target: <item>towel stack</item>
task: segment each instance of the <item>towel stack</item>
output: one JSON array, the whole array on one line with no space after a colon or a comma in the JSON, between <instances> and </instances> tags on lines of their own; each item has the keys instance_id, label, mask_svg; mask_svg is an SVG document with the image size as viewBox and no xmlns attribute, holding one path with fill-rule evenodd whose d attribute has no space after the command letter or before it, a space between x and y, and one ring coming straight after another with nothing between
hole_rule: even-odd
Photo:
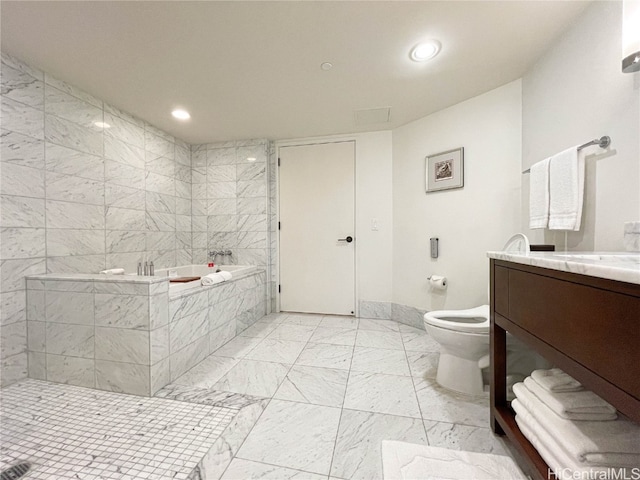
<instances>
[{"instance_id":1,"label":"towel stack","mask_svg":"<svg viewBox=\"0 0 640 480\"><path fill-rule=\"evenodd\" d=\"M575 146L533 165L530 170L530 229L547 228L554 230L565 230L580 231L583 203L585 171L584 158Z\"/></svg>"},{"instance_id":2,"label":"towel stack","mask_svg":"<svg viewBox=\"0 0 640 480\"><path fill-rule=\"evenodd\" d=\"M616 409L592 392L587 390L577 381L559 369L535 371L521 383L514 384L513 389L516 397L511 404L516 413L515 420L523 434L537 450L552 470L561 478L591 478L583 475L598 475L592 478L628 478L614 476L623 473L631 474L633 468L640 467L640 426L617 415ZM575 476L567 477L568 470L574 472Z\"/></svg>"},{"instance_id":3,"label":"towel stack","mask_svg":"<svg viewBox=\"0 0 640 480\"><path fill-rule=\"evenodd\" d=\"M223 282L232 279L232 274L227 271L220 271L220 272L209 274L201 278L201 284L204 286L208 286Z\"/></svg>"}]
</instances>

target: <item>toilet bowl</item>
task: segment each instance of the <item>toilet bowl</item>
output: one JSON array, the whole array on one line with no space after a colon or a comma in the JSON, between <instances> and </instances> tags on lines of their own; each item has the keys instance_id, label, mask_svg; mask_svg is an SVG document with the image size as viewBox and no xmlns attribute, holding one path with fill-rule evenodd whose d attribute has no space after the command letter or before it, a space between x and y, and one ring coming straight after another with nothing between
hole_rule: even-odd
<instances>
[{"instance_id":1,"label":"toilet bowl","mask_svg":"<svg viewBox=\"0 0 640 480\"><path fill-rule=\"evenodd\" d=\"M472 309L452 311L437 311L429 312L424 315L424 323L426 331L441 346L436 380L443 387L466 394L478 395L483 393L483 383L482 370L479 366L479 360L489 353L489 305L483 305Z\"/></svg>"},{"instance_id":2,"label":"toilet bowl","mask_svg":"<svg viewBox=\"0 0 640 480\"><path fill-rule=\"evenodd\" d=\"M486 362L485 358L489 353L490 309L489 305L483 305L475 308L463 310L446 310L427 312L424 316L425 329L441 347L436 380L442 386L451 390L471 395L478 395L483 393L484 387L482 368ZM529 252L529 243L527 237L522 234L517 234L510 238L503 250L513 252ZM512 343L508 341L507 351Z\"/></svg>"}]
</instances>

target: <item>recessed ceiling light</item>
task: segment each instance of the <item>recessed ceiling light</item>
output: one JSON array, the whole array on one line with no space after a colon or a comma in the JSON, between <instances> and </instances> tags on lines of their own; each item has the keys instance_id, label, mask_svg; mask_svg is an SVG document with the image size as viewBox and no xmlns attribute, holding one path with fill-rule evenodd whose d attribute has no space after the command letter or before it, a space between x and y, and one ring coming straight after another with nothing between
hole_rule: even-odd
<instances>
[{"instance_id":1,"label":"recessed ceiling light","mask_svg":"<svg viewBox=\"0 0 640 480\"><path fill-rule=\"evenodd\" d=\"M414 61L418 62L422 62L427 61L435 57L439 52L441 48L440 42L436 40L428 40L428 41L420 43L413 47L410 53L410 58Z\"/></svg>"},{"instance_id":2,"label":"recessed ceiling light","mask_svg":"<svg viewBox=\"0 0 640 480\"><path fill-rule=\"evenodd\" d=\"M97 121L93 123L96 127L106 129L112 127L107 123L99 121Z\"/></svg>"},{"instance_id":3,"label":"recessed ceiling light","mask_svg":"<svg viewBox=\"0 0 640 480\"><path fill-rule=\"evenodd\" d=\"M190 114L185 110L181 109L176 109L172 111L173 118L174 117L180 120L187 120L191 118Z\"/></svg>"},{"instance_id":4,"label":"recessed ceiling light","mask_svg":"<svg viewBox=\"0 0 640 480\"><path fill-rule=\"evenodd\" d=\"M325 62L320 65L320 66L323 71L327 71L332 69L333 67L332 63L328 62Z\"/></svg>"},{"instance_id":5,"label":"recessed ceiling light","mask_svg":"<svg viewBox=\"0 0 640 480\"><path fill-rule=\"evenodd\" d=\"M247 160L249 162L255 162L257 160L256 157L247 157L246 161Z\"/></svg>"}]
</instances>

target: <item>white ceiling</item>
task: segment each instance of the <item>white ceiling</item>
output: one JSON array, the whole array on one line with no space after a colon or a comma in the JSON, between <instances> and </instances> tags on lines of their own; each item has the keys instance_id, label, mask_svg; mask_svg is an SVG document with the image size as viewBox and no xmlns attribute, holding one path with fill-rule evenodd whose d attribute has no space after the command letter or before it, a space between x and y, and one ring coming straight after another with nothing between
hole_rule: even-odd
<instances>
[{"instance_id":1,"label":"white ceiling","mask_svg":"<svg viewBox=\"0 0 640 480\"><path fill-rule=\"evenodd\" d=\"M519 78L585 8L589 2L573 1L428 1L332 2L328 1L270 2L183 2L179 1L25 2L1 1L1 33L2 49L192 144L247 138L283 139L393 128ZM421 39L438 38L442 44L440 56L425 65L409 61L408 50ZM356 126L355 110L391 106L391 123ZM181 124L169 115L176 105L191 111L192 120ZM331 71L320 70L322 61L335 65Z\"/></svg>"}]
</instances>

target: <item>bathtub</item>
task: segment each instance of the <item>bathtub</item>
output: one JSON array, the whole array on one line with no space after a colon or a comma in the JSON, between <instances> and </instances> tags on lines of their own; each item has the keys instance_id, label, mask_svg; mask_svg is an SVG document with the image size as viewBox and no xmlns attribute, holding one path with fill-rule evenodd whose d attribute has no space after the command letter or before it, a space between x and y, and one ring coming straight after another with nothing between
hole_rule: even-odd
<instances>
[{"instance_id":1,"label":"bathtub","mask_svg":"<svg viewBox=\"0 0 640 480\"><path fill-rule=\"evenodd\" d=\"M255 272L259 268L255 266L239 265L217 265L211 268L206 265L187 265L155 270L155 275L160 277L164 276L169 277L186 277L197 276L201 277L222 270L231 272L234 279L241 278ZM183 283L170 283L169 290L170 297L185 291L202 286L200 279L195 281Z\"/></svg>"}]
</instances>

